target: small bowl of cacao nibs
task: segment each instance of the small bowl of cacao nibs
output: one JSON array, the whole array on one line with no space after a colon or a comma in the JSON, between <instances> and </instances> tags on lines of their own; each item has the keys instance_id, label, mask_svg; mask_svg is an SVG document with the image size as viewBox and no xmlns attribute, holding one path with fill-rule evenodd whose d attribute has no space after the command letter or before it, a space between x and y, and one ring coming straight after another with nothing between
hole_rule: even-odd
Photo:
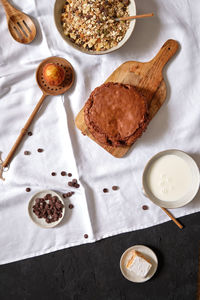
<instances>
[{"instance_id":1,"label":"small bowl of cacao nibs","mask_svg":"<svg viewBox=\"0 0 200 300\"><path fill-rule=\"evenodd\" d=\"M28 211L29 215L33 222L42 227L47 228L55 227L56 226L60 223L64 216L65 212L65 206L63 201L60 195L53 191L48 190L44 190L37 193L33 195L29 202L28 209Z\"/></svg>"}]
</instances>

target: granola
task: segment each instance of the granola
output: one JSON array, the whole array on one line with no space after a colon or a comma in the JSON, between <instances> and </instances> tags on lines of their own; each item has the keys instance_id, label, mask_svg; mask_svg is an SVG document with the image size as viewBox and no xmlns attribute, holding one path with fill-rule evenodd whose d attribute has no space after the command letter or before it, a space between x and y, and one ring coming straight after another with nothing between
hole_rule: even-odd
<instances>
[{"instance_id":1,"label":"granola","mask_svg":"<svg viewBox=\"0 0 200 300\"><path fill-rule=\"evenodd\" d=\"M63 29L65 35L73 42L77 45L84 48L88 50L97 51L104 51L114 47L123 39L129 26L130 21L116 21L115 18L123 17L129 15L128 10L129 0L69 0L66 1L61 14L61 22Z\"/></svg>"}]
</instances>

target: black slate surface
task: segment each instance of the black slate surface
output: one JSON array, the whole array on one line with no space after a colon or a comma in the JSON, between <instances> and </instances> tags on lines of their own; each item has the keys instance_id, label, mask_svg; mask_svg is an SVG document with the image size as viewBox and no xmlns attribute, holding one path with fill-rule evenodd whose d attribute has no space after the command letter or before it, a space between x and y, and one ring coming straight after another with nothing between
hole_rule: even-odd
<instances>
[{"instance_id":1,"label":"black slate surface","mask_svg":"<svg viewBox=\"0 0 200 300\"><path fill-rule=\"evenodd\" d=\"M146 229L120 235L102 240L95 243L71 248L59 251L38 257L0 266L0 300L24 299L51 300L144 300L189 300L196 299L197 291L199 241L200 235L200 212L180 219L185 226L184 230L180 230L172 221ZM127 248L136 244L143 244L152 248L158 256L159 264L158 270L152 279L146 283L138 284L132 283L126 280L122 275L119 268L119 261L122 254ZM3 244L0 250L3 251Z\"/></svg>"}]
</instances>

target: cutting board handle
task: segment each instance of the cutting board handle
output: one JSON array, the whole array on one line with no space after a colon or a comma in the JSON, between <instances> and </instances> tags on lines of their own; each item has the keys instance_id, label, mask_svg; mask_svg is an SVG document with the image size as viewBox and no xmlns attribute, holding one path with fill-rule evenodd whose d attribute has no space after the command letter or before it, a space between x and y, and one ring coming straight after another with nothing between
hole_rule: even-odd
<instances>
[{"instance_id":1,"label":"cutting board handle","mask_svg":"<svg viewBox=\"0 0 200 300\"><path fill-rule=\"evenodd\" d=\"M151 64L153 68L154 67L156 68L157 72L162 72L162 70L165 65L174 55L177 51L179 47L179 45L177 41L170 39L168 40L167 40L161 48L159 52L158 51L157 55L148 63Z\"/></svg>"},{"instance_id":2,"label":"cutting board handle","mask_svg":"<svg viewBox=\"0 0 200 300\"><path fill-rule=\"evenodd\" d=\"M157 54L152 60L146 63L143 63L143 75L141 79L137 85L138 87L143 89L142 93L145 96L148 103L150 105L153 97L160 85L163 79L162 71L164 66L177 51L179 47L179 45L177 41L170 39L166 41ZM131 68L130 71L135 72L135 69Z\"/></svg>"}]
</instances>

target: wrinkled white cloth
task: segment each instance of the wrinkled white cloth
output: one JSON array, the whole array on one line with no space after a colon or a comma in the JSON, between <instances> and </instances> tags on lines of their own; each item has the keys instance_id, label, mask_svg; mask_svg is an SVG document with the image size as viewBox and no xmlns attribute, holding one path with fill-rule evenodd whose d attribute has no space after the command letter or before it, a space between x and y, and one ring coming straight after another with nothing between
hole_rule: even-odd
<instances>
[{"instance_id":1,"label":"wrinkled white cloth","mask_svg":"<svg viewBox=\"0 0 200 300\"><path fill-rule=\"evenodd\" d=\"M63 57L71 62L76 72L76 81L72 89L63 96L52 97L48 96L30 129L33 133L31 137L26 136L12 161L9 171L5 173L6 181L0 181L0 264L32 257L72 246L88 243L117 234L152 226L169 220L162 210L143 196L141 179L144 167L148 160L159 151L172 148L183 150L190 154L200 166L200 104L199 100L200 90L199 78L200 68L200 25L199 20L200 0L184 0L180 1L168 0L136 0L137 14L155 12L155 17L136 21L136 28L127 44L117 51L110 54L99 56L86 55L68 46L56 30L53 17L54 1L16 0L15 5L34 18L38 30L36 39L29 45L23 45L16 42L9 36L3 6L0 7L0 148L5 159L25 122L42 94L35 81L35 71L38 65L44 58L54 55ZM165 68L164 75L167 86L167 100L150 124L147 130L124 158L118 159L113 157L103 149L76 129L74 122L75 117L82 107L93 89L104 82L107 77L122 63L129 60L148 61L155 55L165 41L170 38L177 40L180 44L180 51ZM67 185L67 178L59 174L64 170L73 174L73 178L77 178L81 186L66 203L74 203L74 209L68 210L62 223L53 229L42 229L31 221L28 215L28 203L31 196L40 190L51 189L62 193L70 190ZM200 210L200 192L195 199L184 207L172 211L177 218ZM112 191L113 184L121 188L117 191ZM31 151L31 156L24 156L25 150ZM141 207L145 204L149 206L149 210L145 211ZM103 193L103 188L108 188L110 193ZM30 187L32 192L26 193L25 188ZM43 148L44 152L38 153L37 148ZM58 174L54 177L50 176L52 171ZM84 234L88 234L88 239L84 239Z\"/></svg>"}]
</instances>

